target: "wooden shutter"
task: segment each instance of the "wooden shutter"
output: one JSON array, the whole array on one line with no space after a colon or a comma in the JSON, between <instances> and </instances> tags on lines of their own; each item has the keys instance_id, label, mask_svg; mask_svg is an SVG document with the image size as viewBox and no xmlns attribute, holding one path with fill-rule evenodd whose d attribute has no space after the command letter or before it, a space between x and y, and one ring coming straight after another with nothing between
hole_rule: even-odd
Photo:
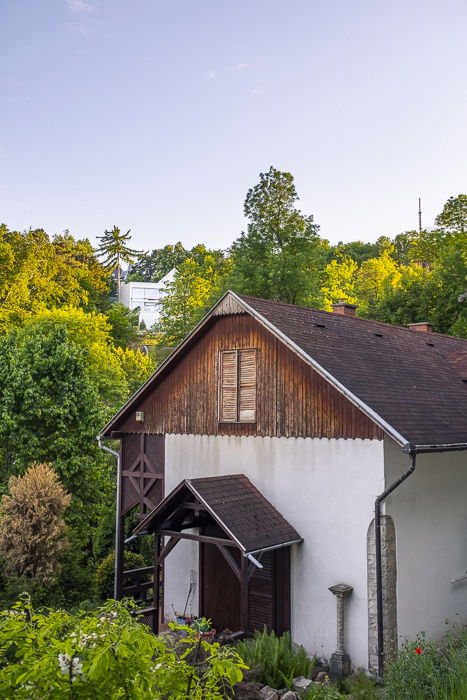
<instances>
[{"instance_id":1,"label":"wooden shutter","mask_svg":"<svg viewBox=\"0 0 467 700\"><path fill-rule=\"evenodd\" d=\"M239 421L252 422L256 420L256 349L239 350L239 390L238 407Z\"/></svg>"},{"instance_id":2,"label":"wooden shutter","mask_svg":"<svg viewBox=\"0 0 467 700\"><path fill-rule=\"evenodd\" d=\"M237 350L231 351L221 351L219 355L220 362L219 375L219 420L225 422L235 422L237 418Z\"/></svg>"}]
</instances>

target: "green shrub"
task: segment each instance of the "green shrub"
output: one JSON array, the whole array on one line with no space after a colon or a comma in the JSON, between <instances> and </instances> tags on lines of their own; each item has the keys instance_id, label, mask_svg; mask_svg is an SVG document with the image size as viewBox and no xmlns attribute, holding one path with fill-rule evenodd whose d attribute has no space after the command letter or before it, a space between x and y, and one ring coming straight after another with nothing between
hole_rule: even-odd
<instances>
[{"instance_id":1,"label":"green shrub","mask_svg":"<svg viewBox=\"0 0 467 700\"><path fill-rule=\"evenodd\" d=\"M357 671L357 672L336 682L336 687L340 693L350 695L355 699L364 700L378 700L380 697L379 689L374 678L361 671Z\"/></svg>"},{"instance_id":2,"label":"green shrub","mask_svg":"<svg viewBox=\"0 0 467 700\"><path fill-rule=\"evenodd\" d=\"M114 597L114 565L115 559L114 552L112 552L100 562L96 570L96 587L98 595L103 601ZM143 556L133 552L125 551L124 556L124 569L128 570L147 567Z\"/></svg>"},{"instance_id":3,"label":"green shrub","mask_svg":"<svg viewBox=\"0 0 467 700\"><path fill-rule=\"evenodd\" d=\"M13 609L0 612L0 647L2 651L0 667L0 697L21 700L37 698L60 700L67 698L147 700L151 698L169 697L174 700L190 697L197 700L222 698L232 693L232 685L240 681L244 664L232 649L209 643L193 630L180 627L178 642L170 644L166 638L156 637L131 615L132 606L110 601L93 614L83 612L73 615L61 610L34 611L26 595ZM196 661L202 657L202 664Z\"/></svg>"},{"instance_id":4,"label":"green shrub","mask_svg":"<svg viewBox=\"0 0 467 700\"><path fill-rule=\"evenodd\" d=\"M258 668L258 677L264 683L275 688L292 687L293 678L300 676L310 677L312 670L317 663L317 659L311 659L303 647L292 643L290 633L286 633L280 637L276 636L274 632L269 633L265 629L262 633L256 632L253 640L239 642L236 649L247 665L253 669Z\"/></svg>"},{"instance_id":5,"label":"green shrub","mask_svg":"<svg viewBox=\"0 0 467 700\"><path fill-rule=\"evenodd\" d=\"M339 700L342 696L334 685L326 686L320 683L316 683L311 685L309 689L305 692L303 696L304 700Z\"/></svg>"},{"instance_id":6,"label":"green shrub","mask_svg":"<svg viewBox=\"0 0 467 700\"><path fill-rule=\"evenodd\" d=\"M393 662L388 664L384 678L385 684L383 694L384 700L459 700L467 698L467 630L454 626L444 637L442 641L437 643L427 638L425 634L418 635L415 641L407 642L399 652Z\"/></svg>"}]
</instances>

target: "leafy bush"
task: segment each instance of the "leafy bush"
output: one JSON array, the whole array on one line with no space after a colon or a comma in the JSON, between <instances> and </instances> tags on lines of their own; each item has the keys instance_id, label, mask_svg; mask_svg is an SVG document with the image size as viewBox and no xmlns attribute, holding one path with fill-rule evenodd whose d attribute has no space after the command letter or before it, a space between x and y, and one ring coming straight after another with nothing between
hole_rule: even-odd
<instances>
[{"instance_id":1,"label":"leafy bush","mask_svg":"<svg viewBox=\"0 0 467 700\"><path fill-rule=\"evenodd\" d=\"M452 627L440 643L432 641L423 634L418 635L415 641L407 642L398 653L394 661L388 665L385 675L384 700L460 700L467 697L467 630L457 627Z\"/></svg>"},{"instance_id":2,"label":"leafy bush","mask_svg":"<svg viewBox=\"0 0 467 700\"><path fill-rule=\"evenodd\" d=\"M103 601L113 597L114 593L114 577L115 557L114 552L112 552L101 561L96 570L96 587L98 595ZM140 568L144 568L146 564L143 556L134 552L124 551L124 569L128 570Z\"/></svg>"},{"instance_id":3,"label":"leafy bush","mask_svg":"<svg viewBox=\"0 0 467 700\"><path fill-rule=\"evenodd\" d=\"M42 698L85 698L143 700L160 697L206 699L223 698L242 677L243 662L233 650L206 641L192 629L177 627L182 638L171 644L164 638L154 636L131 615L131 606L111 601L92 615L82 612L74 615L58 610L35 612L26 596L11 609L0 613L0 647L2 651L0 666L0 697L21 699ZM196 661L202 656L202 664ZM187 657L194 659L189 664Z\"/></svg>"},{"instance_id":4,"label":"leafy bush","mask_svg":"<svg viewBox=\"0 0 467 700\"><path fill-rule=\"evenodd\" d=\"M293 678L300 676L310 677L312 670L317 663L317 659L311 659L303 647L292 643L290 633L286 633L280 637L276 636L274 632L269 633L265 629L262 633L256 632L253 640L239 642L236 649L247 665L253 669L258 668L258 677L264 683L275 688L292 687Z\"/></svg>"}]
</instances>

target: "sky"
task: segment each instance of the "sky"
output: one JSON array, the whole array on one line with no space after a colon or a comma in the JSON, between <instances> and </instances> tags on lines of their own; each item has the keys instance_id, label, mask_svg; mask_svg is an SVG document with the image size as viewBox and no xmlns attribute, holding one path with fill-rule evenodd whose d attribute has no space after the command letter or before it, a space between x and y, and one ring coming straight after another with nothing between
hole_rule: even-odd
<instances>
[{"instance_id":1,"label":"sky","mask_svg":"<svg viewBox=\"0 0 467 700\"><path fill-rule=\"evenodd\" d=\"M374 241L381 235L391 236L418 227L418 197L422 198L423 226L432 226L448 197L467 192L466 1L457 0L183 0L0 0L2 51L0 62L0 219L11 229L44 228L51 236L67 229L76 237L92 240L115 225L132 234L131 247L148 250L181 240L187 248L201 242L212 248L227 248L246 226L242 208L246 193L271 166L294 174L300 209L319 223L321 236L332 242L356 240Z\"/></svg>"}]
</instances>

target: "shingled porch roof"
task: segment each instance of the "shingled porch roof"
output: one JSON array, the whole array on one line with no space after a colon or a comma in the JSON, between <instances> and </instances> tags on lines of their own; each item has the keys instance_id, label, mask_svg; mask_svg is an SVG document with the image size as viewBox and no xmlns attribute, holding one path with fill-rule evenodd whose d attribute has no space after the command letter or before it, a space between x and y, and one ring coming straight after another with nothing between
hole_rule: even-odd
<instances>
[{"instance_id":1,"label":"shingled porch roof","mask_svg":"<svg viewBox=\"0 0 467 700\"><path fill-rule=\"evenodd\" d=\"M251 482L244 474L185 479L135 528L134 535L146 532L173 533L196 527L201 527L208 519L217 523L230 539L244 555L285 546L301 542L303 538ZM197 502L201 507L197 514L196 507Z\"/></svg>"}]
</instances>

